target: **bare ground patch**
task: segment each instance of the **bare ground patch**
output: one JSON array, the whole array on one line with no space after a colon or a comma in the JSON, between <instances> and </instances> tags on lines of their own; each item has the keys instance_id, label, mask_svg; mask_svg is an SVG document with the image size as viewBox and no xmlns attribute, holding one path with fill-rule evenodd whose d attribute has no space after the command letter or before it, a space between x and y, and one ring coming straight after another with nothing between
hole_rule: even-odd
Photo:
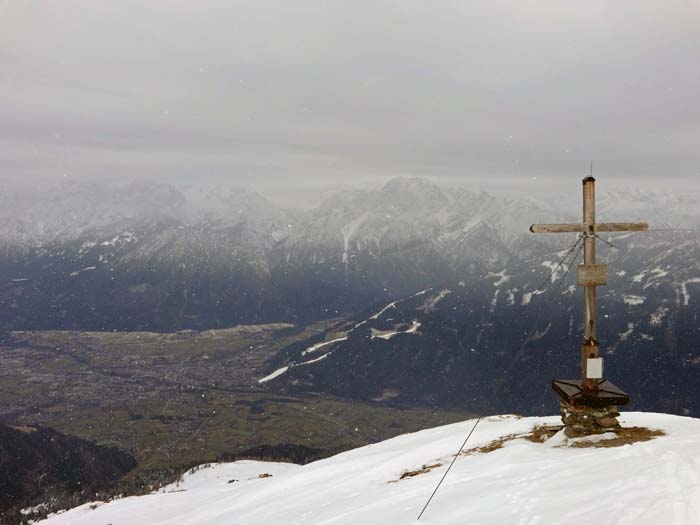
<instances>
[{"instance_id":1,"label":"bare ground patch","mask_svg":"<svg viewBox=\"0 0 700 525\"><path fill-rule=\"evenodd\" d=\"M649 441L658 437L666 435L662 430L656 430L643 427L624 427L611 430L610 433L616 434L616 437L607 439L592 441L585 441L585 440L573 442L568 445L573 448L608 448L617 447L630 444Z\"/></svg>"},{"instance_id":2,"label":"bare ground patch","mask_svg":"<svg viewBox=\"0 0 700 525\"><path fill-rule=\"evenodd\" d=\"M467 456L479 453L486 454L502 448L504 444L515 439L522 437L522 435L511 434L494 440L487 444L479 447L476 447L463 451L461 455Z\"/></svg>"},{"instance_id":3,"label":"bare ground patch","mask_svg":"<svg viewBox=\"0 0 700 525\"><path fill-rule=\"evenodd\" d=\"M430 472L430 471L443 465L442 463L435 463L433 464L425 464L419 469L404 472L397 480L392 480L387 483L395 483L401 480L413 477Z\"/></svg>"},{"instance_id":4,"label":"bare ground patch","mask_svg":"<svg viewBox=\"0 0 700 525\"><path fill-rule=\"evenodd\" d=\"M563 425L540 425L534 427L532 431L528 434L524 435L523 438L535 443L543 443L563 429Z\"/></svg>"},{"instance_id":5,"label":"bare ground patch","mask_svg":"<svg viewBox=\"0 0 700 525\"><path fill-rule=\"evenodd\" d=\"M558 447L585 448L611 448L650 440L666 434L662 431L641 427L622 427L617 429L611 429L609 433L613 433L617 436L611 438L587 441L584 439L566 442ZM462 455L486 454L502 448L506 443L518 439L524 439L534 443L543 443L563 429L563 425L536 425L531 432L526 434L512 434L496 439L485 445L463 451Z\"/></svg>"}]
</instances>

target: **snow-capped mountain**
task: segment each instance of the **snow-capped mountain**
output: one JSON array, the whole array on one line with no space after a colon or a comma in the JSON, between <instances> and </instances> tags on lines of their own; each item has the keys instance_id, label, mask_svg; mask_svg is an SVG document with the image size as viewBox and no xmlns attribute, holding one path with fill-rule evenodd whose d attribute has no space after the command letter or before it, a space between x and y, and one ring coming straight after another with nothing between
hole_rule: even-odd
<instances>
[{"instance_id":1,"label":"snow-capped mountain","mask_svg":"<svg viewBox=\"0 0 700 525\"><path fill-rule=\"evenodd\" d=\"M348 191L332 197L318 208L306 213L283 211L258 194L233 188L193 186L178 189L163 184L119 183L96 185L72 183L13 197L5 194L4 221L0 222L0 301L9 306L0 319L2 326L19 328L172 329L220 326L246 322L281 320L305 321L351 313L378 301L454 277L455 273L486 267L511 258L517 245L512 232L499 233L497 200L482 194L449 193L421 179L395 179L377 191Z\"/></svg>"},{"instance_id":2,"label":"snow-capped mountain","mask_svg":"<svg viewBox=\"0 0 700 525\"><path fill-rule=\"evenodd\" d=\"M0 318L0 326L48 327L89 326L97 329L148 327L170 330L209 318L212 326L235 323L245 317L286 317L283 312L267 304L274 300L263 284L270 277L269 254L293 225L292 215L274 207L258 194L241 190L186 188L182 191L171 186L154 184L106 185L68 184L54 190L19 199L20 206L3 208L7 220L0 223L0 298L7 306Z\"/></svg>"},{"instance_id":3,"label":"snow-capped mountain","mask_svg":"<svg viewBox=\"0 0 700 525\"><path fill-rule=\"evenodd\" d=\"M462 189L442 188L425 180L397 178L375 191L342 191L308 213L282 210L257 193L227 187L191 186L179 188L163 184L129 183L94 184L72 183L20 195L2 194L0 230L0 300L5 306L0 322L6 328L180 329L222 326L243 322L306 321L356 313L374 304L413 293L417 290L470 279L560 249L571 242L570 236L532 236L526 229L531 222L576 221L578 207L556 199L546 202L530 198L507 198ZM700 213L692 197L634 193L601 197L600 216L607 218L645 218L664 226L693 228L700 224ZM659 235L636 241L643 251L656 246ZM621 215L607 216L622 205Z\"/></svg>"},{"instance_id":4,"label":"snow-capped mountain","mask_svg":"<svg viewBox=\"0 0 700 525\"><path fill-rule=\"evenodd\" d=\"M131 525L161 523L268 525L297 523L314 524L391 524L406 523L447 524L578 523L656 525L663 523L694 524L700 520L700 420L652 413L622 413L621 425L645 441L626 440L615 434L568 440L552 426L560 424L559 417L527 418L494 415L481 422L419 522L418 515L474 422L470 421L404 435L303 466L248 461L211 465L185 475L182 481L150 495L89 503L40 522L49 525L110 523L114 525Z\"/></svg>"},{"instance_id":5,"label":"snow-capped mountain","mask_svg":"<svg viewBox=\"0 0 700 525\"><path fill-rule=\"evenodd\" d=\"M0 246L5 249L27 249L32 247L64 243L99 233L108 235L113 232L149 221L176 220L181 217L185 200L182 194L170 185L151 183L104 184L68 182L60 186L40 189L33 193L3 194L0 209Z\"/></svg>"}]
</instances>

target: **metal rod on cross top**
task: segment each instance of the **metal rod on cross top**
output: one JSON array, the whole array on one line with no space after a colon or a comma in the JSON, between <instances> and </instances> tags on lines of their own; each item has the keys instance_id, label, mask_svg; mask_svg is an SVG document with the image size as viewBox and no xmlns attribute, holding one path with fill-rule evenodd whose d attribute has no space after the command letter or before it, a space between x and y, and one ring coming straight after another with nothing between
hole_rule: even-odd
<instances>
[{"instance_id":1,"label":"metal rod on cross top","mask_svg":"<svg viewBox=\"0 0 700 525\"><path fill-rule=\"evenodd\" d=\"M647 223L639 222L611 223L595 223L595 179L591 176L583 178L583 223L567 224L533 224L529 230L534 233L579 233L583 236L584 246L584 263L578 266L577 285L584 287L584 334L581 349L581 380L553 380L552 386L562 400L562 414L568 435L582 435L594 432L605 431L605 427L618 425L615 416L617 412L616 406L629 403L630 397L620 389L603 378L603 363L597 338L596 295L596 287L607 285L607 265L596 264L596 237L599 232L647 231L649 227ZM598 420L604 423L614 421L614 425L594 425Z\"/></svg>"}]
</instances>

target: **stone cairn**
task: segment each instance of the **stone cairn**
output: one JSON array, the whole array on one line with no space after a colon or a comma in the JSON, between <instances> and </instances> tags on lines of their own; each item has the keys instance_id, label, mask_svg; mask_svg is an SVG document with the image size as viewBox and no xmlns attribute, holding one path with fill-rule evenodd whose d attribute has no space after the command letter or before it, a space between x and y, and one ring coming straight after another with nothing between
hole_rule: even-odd
<instances>
[{"instance_id":1,"label":"stone cairn","mask_svg":"<svg viewBox=\"0 0 700 525\"><path fill-rule=\"evenodd\" d=\"M584 406L572 405L564 401L560 402L562 420L565 426L565 434L570 438L574 438L597 434L601 434L621 428L617 419L620 414L616 406L599 407L595 408Z\"/></svg>"}]
</instances>

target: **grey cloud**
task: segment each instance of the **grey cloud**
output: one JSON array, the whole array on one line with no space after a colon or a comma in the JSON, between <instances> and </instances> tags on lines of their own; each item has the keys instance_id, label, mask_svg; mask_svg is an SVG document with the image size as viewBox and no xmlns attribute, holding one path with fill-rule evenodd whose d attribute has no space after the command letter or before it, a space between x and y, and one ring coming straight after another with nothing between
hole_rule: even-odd
<instances>
[{"instance_id":1,"label":"grey cloud","mask_svg":"<svg viewBox=\"0 0 700 525\"><path fill-rule=\"evenodd\" d=\"M291 183L297 178L331 181L408 174L449 178L485 176L506 181L535 177L565 177L583 171L591 158L609 177L662 177L695 182L700 172L700 104L696 104L700 86L700 34L696 25L700 7L690 2L424 2L410 0L378 2L304 1L123 1L115 2L26 0L0 3L0 180L30 180L63 176L96 178L128 175L173 180L225 177L243 182Z\"/></svg>"}]
</instances>

